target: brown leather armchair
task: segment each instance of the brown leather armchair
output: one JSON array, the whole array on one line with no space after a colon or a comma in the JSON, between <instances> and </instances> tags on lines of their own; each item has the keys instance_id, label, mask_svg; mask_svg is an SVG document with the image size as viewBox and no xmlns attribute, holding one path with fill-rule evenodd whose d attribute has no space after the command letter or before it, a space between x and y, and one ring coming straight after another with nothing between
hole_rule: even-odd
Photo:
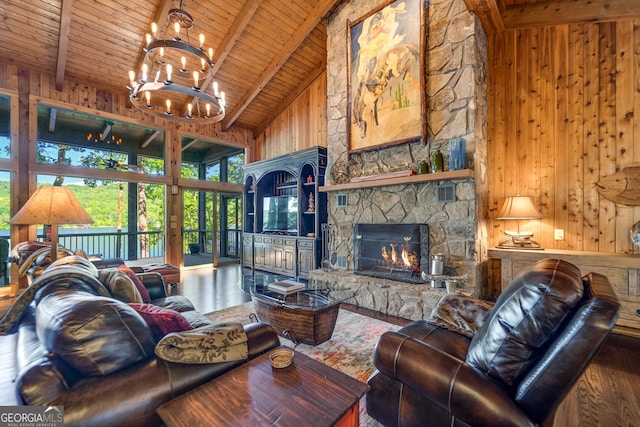
<instances>
[{"instance_id":1,"label":"brown leather armchair","mask_svg":"<svg viewBox=\"0 0 640 427\"><path fill-rule=\"evenodd\" d=\"M453 324L449 327L438 326L432 321L416 321L399 330L383 334L374 353L374 362L377 370L368 381L371 389L366 398L367 412L386 426L539 426L549 419L600 348L618 318L620 305L607 278L594 272L582 278L577 267L565 261L548 259L539 262L512 282L504 291L475 331L467 325ZM458 319L465 319L465 313L459 313Z\"/></svg>"}]
</instances>

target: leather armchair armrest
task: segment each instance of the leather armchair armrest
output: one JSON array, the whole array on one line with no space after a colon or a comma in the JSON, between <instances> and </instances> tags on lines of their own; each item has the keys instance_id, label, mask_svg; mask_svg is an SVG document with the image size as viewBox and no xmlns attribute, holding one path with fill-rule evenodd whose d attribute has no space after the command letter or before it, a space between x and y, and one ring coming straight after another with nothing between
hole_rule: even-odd
<instances>
[{"instance_id":1,"label":"leather armchair armrest","mask_svg":"<svg viewBox=\"0 0 640 427\"><path fill-rule=\"evenodd\" d=\"M534 424L514 402L510 391L487 376L471 367L461 360L431 345L419 341L408 336L393 332L386 332L381 336L374 353L374 363L380 372L404 384L417 392L427 400L466 423L478 426L533 426Z\"/></svg>"},{"instance_id":2,"label":"leather armchair armrest","mask_svg":"<svg viewBox=\"0 0 640 427\"><path fill-rule=\"evenodd\" d=\"M161 299L167 297L165 285L162 276L158 273L148 272L144 273L140 273L136 272L136 275L140 280L148 291L150 295L151 300Z\"/></svg>"}]
</instances>

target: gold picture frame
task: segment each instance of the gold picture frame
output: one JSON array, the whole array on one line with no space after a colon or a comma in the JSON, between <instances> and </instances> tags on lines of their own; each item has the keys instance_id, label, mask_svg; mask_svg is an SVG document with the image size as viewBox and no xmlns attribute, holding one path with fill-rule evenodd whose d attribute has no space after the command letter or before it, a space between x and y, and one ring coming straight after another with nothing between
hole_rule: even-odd
<instances>
[{"instance_id":1,"label":"gold picture frame","mask_svg":"<svg viewBox=\"0 0 640 427\"><path fill-rule=\"evenodd\" d=\"M426 9L428 0L395 0L386 2L356 21L347 21L348 108L348 125L349 151L353 153L413 141L426 142L425 50L426 38Z\"/></svg>"}]
</instances>

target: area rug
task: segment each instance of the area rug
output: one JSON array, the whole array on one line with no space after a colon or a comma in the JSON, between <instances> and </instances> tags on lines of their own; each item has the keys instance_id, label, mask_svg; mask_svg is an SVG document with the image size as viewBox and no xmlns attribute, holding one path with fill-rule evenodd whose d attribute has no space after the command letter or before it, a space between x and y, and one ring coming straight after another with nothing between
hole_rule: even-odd
<instances>
[{"instance_id":1,"label":"area rug","mask_svg":"<svg viewBox=\"0 0 640 427\"><path fill-rule=\"evenodd\" d=\"M339 311L333 335L329 340L315 347L307 344L299 344L295 346L295 350L365 383L375 369L372 359L373 351L380 336L385 332L391 330L398 330L400 326L355 313L341 308ZM255 313L252 301L243 304L216 311L206 315L215 322L236 321L246 324L253 322ZM366 414L366 395L360 403L360 426L378 426L381 425ZM284 338L280 337L282 345L294 347L292 342Z\"/></svg>"}]
</instances>

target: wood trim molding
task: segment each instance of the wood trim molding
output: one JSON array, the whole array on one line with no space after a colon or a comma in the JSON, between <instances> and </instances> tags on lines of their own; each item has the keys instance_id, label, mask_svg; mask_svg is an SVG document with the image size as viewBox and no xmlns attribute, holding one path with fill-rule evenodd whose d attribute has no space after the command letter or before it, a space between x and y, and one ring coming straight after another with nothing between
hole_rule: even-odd
<instances>
[{"instance_id":1,"label":"wood trim molding","mask_svg":"<svg viewBox=\"0 0 640 427\"><path fill-rule=\"evenodd\" d=\"M498 4L498 0L464 0L465 5L469 11L475 13L481 23L483 28L487 34L499 33L505 30L505 28L500 8Z\"/></svg>"},{"instance_id":2,"label":"wood trim molding","mask_svg":"<svg viewBox=\"0 0 640 427\"><path fill-rule=\"evenodd\" d=\"M527 3L522 5L505 8L502 13L505 29L520 29L532 27L614 21L618 20L640 18L640 2L636 0L582 0L568 1L554 0L540 3ZM465 2L475 0L465 0Z\"/></svg>"},{"instance_id":3,"label":"wood trim molding","mask_svg":"<svg viewBox=\"0 0 640 427\"><path fill-rule=\"evenodd\" d=\"M320 192L330 192L387 186L396 185L416 184L433 181L474 178L474 171L469 169L463 169L465 170L448 171L435 173L431 173L419 175L412 175L403 177L385 178L377 179L369 181L351 183L327 185L318 187Z\"/></svg>"}]
</instances>

